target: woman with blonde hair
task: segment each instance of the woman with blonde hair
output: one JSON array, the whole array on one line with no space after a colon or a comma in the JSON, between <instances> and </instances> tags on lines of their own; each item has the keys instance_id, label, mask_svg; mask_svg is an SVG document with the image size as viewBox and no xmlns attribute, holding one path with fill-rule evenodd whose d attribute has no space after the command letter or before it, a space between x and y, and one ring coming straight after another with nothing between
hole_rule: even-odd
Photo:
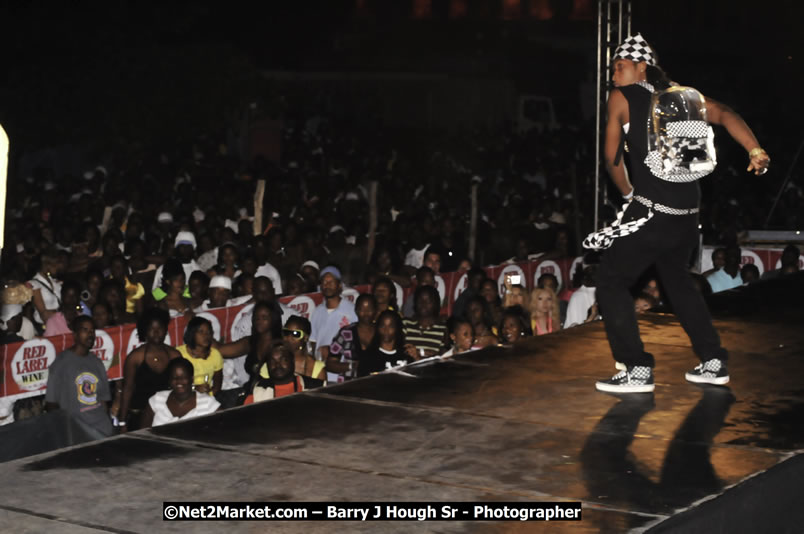
<instances>
[{"instance_id":1,"label":"woman with blonde hair","mask_svg":"<svg viewBox=\"0 0 804 534\"><path fill-rule=\"evenodd\" d=\"M531 319L531 323L534 335L542 335L558 331L561 327L559 301L554 292L548 288L537 288L533 289L530 295L530 300L529 307Z\"/></svg>"}]
</instances>

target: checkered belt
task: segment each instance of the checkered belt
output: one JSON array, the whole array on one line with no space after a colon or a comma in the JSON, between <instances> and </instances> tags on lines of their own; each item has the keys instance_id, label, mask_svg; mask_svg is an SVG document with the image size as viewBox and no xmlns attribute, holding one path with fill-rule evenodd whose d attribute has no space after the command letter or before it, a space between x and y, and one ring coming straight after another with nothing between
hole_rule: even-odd
<instances>
[{"instance_id":1,"label":"checkered belt","mask_svg":"<svg viewBox=\"0 0 804 534\"><path fill-rule=\"evenodd\" d=\"M683 209L672 208L659 203L656 203L644 197L635 194L634 200L655 211L670 215L685 215L699 213L699 208Z\"/></svg>"}]
</instances>

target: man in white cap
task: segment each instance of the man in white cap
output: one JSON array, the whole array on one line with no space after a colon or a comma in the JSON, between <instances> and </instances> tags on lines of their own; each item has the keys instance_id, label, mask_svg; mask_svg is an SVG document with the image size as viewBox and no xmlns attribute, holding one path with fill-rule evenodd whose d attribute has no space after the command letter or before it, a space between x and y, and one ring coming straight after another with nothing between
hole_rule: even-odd
<instances>
[{"instance_id":1,"label":"man in white cap","mask_svg":"<svg viewBox=\"0 0 804 534\"><path fill-rule=\"evenodd\" d=\"M200 312L212 309L225 307L230 305L230 299L232 288L232 281L229 277L221 275L215 275L210 281L208 288L208 299L204 301L201 305L193 311Z\"/></svg>"},{"instance_id":2,"label":"man in white cap","mask_svg":"<svg viewBox=\"0 0 804 534\"><path fill-rule=\"evenodd\" d=\"M688 270L687 262L699 239L698 218L700 190L696 180L714 170L714 159L708 156L712 130L707 123L722 125L746 151L749 162L747 170L761 176L767 169L770 159L742 118L726 106L703 96L693 89L675 86L658 66L655 52L641 34L626 38L615 52L612 78L615 87L609 96L605 146L606 166L614 184L629 204L615 224L587 237L583 244L589 248L606 249L602 254L597 280L597 293L609 343L619 372L611 378L596 382L597 390L616 393L648 393L654 390L654 357L643 349L630 288L647 268L654 264L671 303L701 363L684 376L690 382L722 385L730 381L726 367L728 356L713 325L705 303ZM648 128L666 119L666 142L674 150L663 152L653 149L659 135ZM660 98L681 97L686 99L679 105L656 114ZM687 149L691 145L701 148L683 165L677 165L672 156ZM629 154L628 173L621 156L626 142ZM695 116L677 115L694 108ZM669 174L666 169L681 169L679 173ZM677 114L668 120L672 108ZM705 170L702 165L711 162Z\"/></svg>"},{"instance_id":3,"label":"man in white cap","mask_svg":"<svg viewBox=\"0 0 804 534\"><path fill-rule=\"evenodd\" d=\"M320 280L321 292L325 299L314 311L311 317L312 330L310 340L314 347L314 355L318 360L326 361L329 351L329 346L341 328L357 321L353 303L341 296L342 291L341 274L338 268L333 266L327 266L321 271Z\"/></svg>"},{"instance_id":4,"label":"man in white cap","mask_svg":"<svg viewBox=\"0 0 804 534\"><path fill-rule=\"evenodd\" d=\"M197 270L202 270L194 258L195 250L197 245L195 235L189 231L179 231L174 240L174 255L181 261L183 269L185 273L186 280L189 280L192 273ZM162 279L162 266L160 266L155 274L152 289L156 289L161 287Z\"/></svg>"},{"instance_id":5,"label":"man in white cap","mask_svg":"<svg viewBox=\"0 0 804 534\"><path fill-rule=\"evenodd\" d=\"M169 229L173 222L173 218L171 213L167 212L160 212L157 217L157 221L158 225L166 231Z\"/></svg>"}]
</instances>

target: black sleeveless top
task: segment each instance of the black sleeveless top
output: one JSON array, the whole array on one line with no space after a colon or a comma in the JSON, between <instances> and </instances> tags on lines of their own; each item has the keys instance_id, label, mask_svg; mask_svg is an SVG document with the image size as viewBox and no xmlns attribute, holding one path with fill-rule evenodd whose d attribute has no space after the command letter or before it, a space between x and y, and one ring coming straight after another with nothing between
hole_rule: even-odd
<instances>
[{"instance_id":1,"label":"black sleeveless top","mask_svg":"<svg viewBox=\"0 0 804 534\"><path fill-rule=\"evenodd\" d=\"M135 388L131 401L130 409L136 410L140 410L144 409L150 399L156 392L170 389L167 369L162 373L157 373L147 364L147 347L145 357L142 364L137 368L134 380Z\"/></svg>"},{"instance_id":2,"label":"black sleeveless top","mask_svg":"<svg viewBox=\"0 0 804 534\"><path fill-rule=\"evenodd\" d=\"M618 88L628 101L629 109L629 130L625 137L628 147L628 164L629 177L634 188L634 193L650 200L673 208L684 209L695 208L699 206L700 198L700 189L697 181L684 183L674 183L659 179L652 174L644 162L648 149L648 126L650 106L652 93L644 87L638 84L634 84Z\"/></svg>"}]
</instances>

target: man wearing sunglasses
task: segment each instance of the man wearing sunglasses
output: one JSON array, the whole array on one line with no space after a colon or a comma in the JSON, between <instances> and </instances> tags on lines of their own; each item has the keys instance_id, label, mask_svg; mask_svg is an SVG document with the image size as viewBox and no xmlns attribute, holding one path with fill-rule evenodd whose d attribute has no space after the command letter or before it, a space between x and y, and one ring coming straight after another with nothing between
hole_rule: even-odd
<instances>
[{"instance_id":1,"label":"man wearing sunglasses","mask_svg":"<svg viewBox=\"0 0 804 534\"><path fill-rule=\"evenodd\" d=\"M329 354L329 346L341 328L357 321L357 317L355 313L353 303L341 297L342 289L341 274L338 268L333 266L327 266L321 271L320 278L321 293L324 297L324 302L316 307L311 317L312 330L310 340L313 345L313 353L318 360L325 361Z\"/></svg>"}]
</instances>

